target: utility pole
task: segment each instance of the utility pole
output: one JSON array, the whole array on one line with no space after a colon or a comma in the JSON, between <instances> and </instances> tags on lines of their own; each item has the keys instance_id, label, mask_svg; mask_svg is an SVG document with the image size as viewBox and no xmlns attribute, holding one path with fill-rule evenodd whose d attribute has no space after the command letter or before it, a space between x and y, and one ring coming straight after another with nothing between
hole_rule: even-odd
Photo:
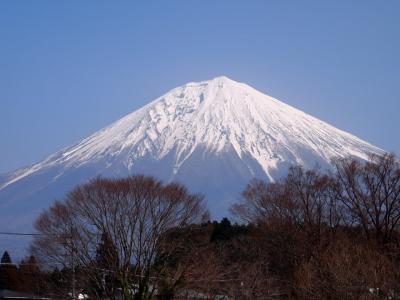
<instances>
[{"instance_id":1,"label":"utility pole","mask_svg":"<svg viewBox=\"0 0 400 300\"><path fill-rule=\"evenodd\" d=\"M76 292L75 267L75 246L73 238L73 231L71 227L71 233L70 237L71 241L71 260L72 278L72 299L75 300L76 300Z\"/></svg>"},{"instance_id":2,"label":"utility pole","mask_svg":"<svg viewBox=\"0 0 400 300\"><path fill-rule=\"evenodd\" d=\"M76 294L75 279L75 249L73 245L72 252L72 296L73 300L77 299L76 298Z\"/></svg>"}]
</instances>

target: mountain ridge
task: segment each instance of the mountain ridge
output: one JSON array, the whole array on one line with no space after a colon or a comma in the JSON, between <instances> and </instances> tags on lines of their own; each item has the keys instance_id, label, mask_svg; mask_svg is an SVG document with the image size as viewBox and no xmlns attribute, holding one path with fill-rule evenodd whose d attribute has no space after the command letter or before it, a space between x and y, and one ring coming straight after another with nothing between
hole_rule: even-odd
<instances>
[{"instance_id":1,"label":"mountain ridge","mask_svg":"<svg viewBox=\"0 0 400 300\"><path fill-rule=\"evenodd\" d=\"M351 156L366 160L369 153L381 154L382 150L352 135L269 96L243 83L236 82L223 75L207 81L191 82L173 89L146 105L73 145L65 148L37 163L0 177L0 208L25 206L42 209L49 205L54 198L61 197L75 185L98 175L116 177L139 173L155 176L165 181L179 181L195 192L205 193L211 208L217 216L226 214L227 208L249 180L254 177L273 181L283 176L291 165L300 165L306 168L313 168L316 164L329 169L331 160L337 157Z\"/></svg>"}]
</instances>

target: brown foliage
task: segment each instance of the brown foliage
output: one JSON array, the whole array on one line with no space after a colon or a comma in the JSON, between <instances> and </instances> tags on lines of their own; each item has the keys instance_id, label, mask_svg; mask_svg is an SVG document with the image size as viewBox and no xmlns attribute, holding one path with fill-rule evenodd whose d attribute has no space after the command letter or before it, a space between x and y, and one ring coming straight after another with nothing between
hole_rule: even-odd
<instances>
[{"instance_id":1,"label":"brown foliage","mask_svg":"<svg viewBox=\"0 0 400 300\"><path fill-rule=\"evenodd\" d=\"M335 193L338 201L342 203L347 210L347 216L346 220L348 224L361 226L367 239L375 238L380 242L386 243L392 240L400 224L400 162L392 155L387 154L383 156L371 156L370 161L363 163L358 161L349 159L340 160L336 162Z\"/></svg>"},{"instance_id":2,"label":"brown foliage","mask_svg":"<svg viewBox=\"0 0 400 300\"><path fill-rule=\"evenodd\" d=\"M97 290L101 290L103 285L97 273L112 273L116 276L120 286L126 293L137 282L140 293L151 295L152 291L147 290L152 274L152 267L157 253L163 243L163 237L170 228L179 228L195 222L199 222L205 211L201 196L189 194L183 186L176 184L165 185L150 177L134 176L129 178L115 180L98 178L73 190L67 197L65 203L57 202L40 216L35 225L37 230L44 235L35 237L32 247L33 251L41 260L51 264L59 264L70 269L73 263L91 280L97 284ZM110 265L107 270L99 269L96 265L96 255L101 237L105 233L116 248L107 247L113 251L112 255L117 255L116 264Z\"/></svg>"},{"instance_id":3,"label":"brown foliage","mask_svg":"<svg viewBox=\"0 0 400 300\"><path fill-rule=\"evenodd\" d=\"M260 236L255 242L264 245L264 251L269 255L265 258L274 277L288 280L292 297L304 299L367 299L375 297L398 297L399 287L398 283L400 260L398 233L400 218L400 164L392 154L382 156L371 156L370 160L365 162L349 159L335 161L336 169L335 174L325 175L316 170L305 171L301 168L291 168L287 177L278 182L268 184L262 181L253 180L243 193L243 200L232 207L232 213L240 220L256 224Z\"/></svg>"},{"instance_id":4,"label":"brown foliage","mask_svg":"<svg viewBox=\"0 0 400 300\"><path fill-rule=\"evenodd\" d=\"M300 265L296 272L295 279L296 291L300 299L367 299L386 298L399 296L399 274L398 265L395 261L391 261L388 257L369 244L357 243L346 238L337 240L320 255Z\"/></svg>"}]
</instances>

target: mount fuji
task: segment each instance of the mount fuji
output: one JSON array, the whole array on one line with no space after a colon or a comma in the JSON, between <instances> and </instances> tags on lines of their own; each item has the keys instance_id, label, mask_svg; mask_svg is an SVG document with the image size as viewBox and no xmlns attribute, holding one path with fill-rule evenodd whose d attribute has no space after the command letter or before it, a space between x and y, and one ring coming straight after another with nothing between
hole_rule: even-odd
<instances>
[{"instance_id":1,"label":"mount fuji","mask_svg":"<svg viewBox=\"0 0 400 300\"><path fill-rule=\"evenodd\" d=\"M208 81L192 82L174 89L138 110L128 115L70 147L64 149L33 165L0 176L0 225L4 229L29 228L40 212L51 204L54 199L62 199L65 194L76 185L97 176L120 177L132 174L143 174L152 175L167 182L176 181L185 184L191 192L204 193L213 217L219 218L227 214L228 208L237 198L250 179L255 177L273 181L285 175L290 166L295 165L311 168L317 166L330 169L332 158L350 156L361 159L367 159L369 153L382 154L383 150L262 93L243 83L238 83L223 76Z\"/></svg>"}]
</instances>

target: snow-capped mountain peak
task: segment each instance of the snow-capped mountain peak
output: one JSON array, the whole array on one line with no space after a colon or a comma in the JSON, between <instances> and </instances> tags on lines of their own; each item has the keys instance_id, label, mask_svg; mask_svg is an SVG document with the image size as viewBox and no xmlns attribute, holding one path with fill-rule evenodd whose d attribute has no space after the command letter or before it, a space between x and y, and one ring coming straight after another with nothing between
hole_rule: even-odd
<instances>
[{"instance_id":1,"label":"snow-capped mountain peak","mask_svg":"<svg viewBox=\"0 0 400 300\"><path fill-rule=\"evenodd\" d=\"M243 83L236 82L224 76L220 76L208 81L191 82L172 90L145 106L95 133L77 144L62 150L43 161L0 177L0 206L17 204L21 206L28 201L36 208L43 208L56 197L60 197L76 184L98 175L109 176L125 176L129 174L142 173L154 175L166 181L176 180L185 183L191 190L207 194L211 209L218 215L224 214L228 205L236 198L238 193L252 177L266 178L272 181L285 174L289 166L297 164L310 168L318 164L323 167L329 167L332 159L336 157L352 156L365 159L369 153L383 153L379 149L346 132L340 130L278 100L266 95Z\"/></svg>"}]
</instances>

